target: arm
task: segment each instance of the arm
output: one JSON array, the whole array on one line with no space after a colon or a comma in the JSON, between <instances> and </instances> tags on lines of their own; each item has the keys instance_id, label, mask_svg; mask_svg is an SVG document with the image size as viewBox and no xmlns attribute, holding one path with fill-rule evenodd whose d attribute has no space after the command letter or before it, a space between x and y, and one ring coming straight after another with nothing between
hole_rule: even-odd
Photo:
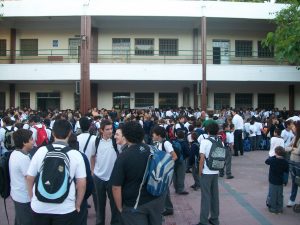
<instances>
[{"instance_id":1,"label":"arm","mask_svg":"<svg viewBox=\"0 0 300 225\"><path fill-rule=\"evenodd\" d=\"M92 177L94 175L94 171L96 158L96 155L92 155L90 160L91 164L91 171Z\"/></svg>"},{"instance_id":2,"label":"arm","mask_svg":"<svg viewBox=\"0 0 300 225\"><path fill-rule=\"evenodd\" d=\"M86 178L76 178L76 187L77 191L76 196L76 201L75 205L77 212L80 212L80 207L84 197L86 189Z\"/></svg>"},{"instance_id":3,"label":"arm","mask_svg":"<svg viewBox=\"0 0 300 225\"><path fill-rule=\"evenodd\" d=\"M202 153L200 153L199 169L199 176L203 175L202 174L204 163L205 159L205 155Z\"/></svg>"},{"instance_id":4,"label":"arm","mask_svg":"<svg viewBox=\"0 0 300 225\"><path fill-rule=\"evenodd\" d=\"M119 211L122 212L122 187L120 186L112 186L112 192L116 206Z\"/></svg>"},{"instance_id":5,"label":"arm","mask_svg":"<svg viewBox=\"0 0 300 225\"><path fill-rule=\"evenodd\" d=\"M170 153L173 160L176 161L177 160L177 156L175 152L176 151L173 151Z\"/></svg>"},{"instance_id":6,"label":"arm","mask_svg":"<svg viewBox=\"0 0 300 225\"><path fill-rule=\"evenodd\" d=\"M35 177L27 175L26 178L27 181L27 185L28 193L31 200L33 196L33 188Z\"/></svg>"}]
</instances>

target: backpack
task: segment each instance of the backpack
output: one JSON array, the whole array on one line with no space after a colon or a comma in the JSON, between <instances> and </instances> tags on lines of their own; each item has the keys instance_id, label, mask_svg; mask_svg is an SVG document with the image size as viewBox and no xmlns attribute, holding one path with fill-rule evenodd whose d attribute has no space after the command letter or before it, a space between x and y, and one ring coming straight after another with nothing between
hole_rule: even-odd
<instances>
[{"instance_id":1,"label":"backpack","mask_svg":"<svg viewBox=\"0 0 300 225\"><path fill-rule=\"evenodd\" d=\"M6 151L0 158L0 194L1 196L4 200L4 204L6 216L9 225L8 213L7 212L6 201L5 201L10 195L10 189L11 191L10 184L9 165L9 161L11 154L14 151Z\"/></svg>"},{"instance_id":2,"label":"backpack","mask_svg":"<svg viewBox=\"0 0 300 225\"><path fill-rule=\"evenodd\" d=\"M70 179L70 161L67 152L72 149L70 147L58 148L54 148L52 144L47 146L48 151L46 154L41 167L35 179L35 194L38 200L42 202L51 203L62 203L67 197L69 193L69 189L71 184L73 180Z\"/></svg>"},{"instance_id":3,"label":"backpack","mask_svg":"<svg viewBox=\"0 0 300 225\"><path fill-rule=\"evenodd\" d=\"M149 146L150 148L150 154L147 163L142 182L139 189L139 193L134 208L135 210L137 208L142 188L145 183L146 189L149 194L153 196L160 196L164 194L170 185L172 180L174 169L174 162L172 159L171 155L164 151L160 151L160 150L153 146Z\"/></svg>"},{"instance_id":4,"label":"backpack","mask_svg":"<svg viewBox=\"0 0 300 225\"><path fill-rule=\"evenodd\" d=\"M226 149L223 145L221 141L222 140L215 140L209 137L210 138L206 138L212 142L212 144L208 158L206 158L206 164L209 169L214 171L218 171L224 168L225 164L226 154Z\"/></svg>"},{"instance_id":5,"label":"backpack","mask_svg":"<svg viewBox=\"0 0 300 225\"><path fill-rule=\"evenodd\" d=\"M37 131L37 136L36 143L37 147L45 146L49 144L49 142L45 126L43 124L41 128L36 127L38 126L33 126Z\"/></svg>"},{"instance_id":6,"label":"backpack","mask_svg":"<svg viewBox=\"0 0 300 225\"><path fill-rule=\"evenodd\" d=\"M97 135L98 130L95 123L93 122L91 122L89 129L89 133L92 135Z\"/></svg>"},{"instance_id":7,"label":"backpack","mask_svg":"<svg viewBox=\"0 0 300 225\"><path fill-rule=\"evenodd\" d=\"M183 161L184 159L184 157L181 144L180 143L178 140L173 140L171 143L175 153L176 153L177 157L177 158L176 162L177 160L179 161ZM164 148L165 141L163 141L162 146L162 150L165 151L165 146Z\"/></svg>"},{"instance_id":8,"label":"backpack","mask_svg":"<svg viewBox=\"0 0 300 225\"><path fill-rule=\"evenodd\" d=\"M168 125L168 127L166 129L166 136L167 140L171 141L175 139L176 139L176 137L174 133L174 125Z\"/></svg>"},{"instance_id":9,"label":"backpack","mask_svg":"<svg viewBox=\"0 0 300 225\"><path fill-rule=\"evenodd\" d=\"M14 129L13 125L9 131L6 127L4 127L5 131L4 146L7 150L14 150L15 148L13 137Z\"/></svg>"}]
</instances>

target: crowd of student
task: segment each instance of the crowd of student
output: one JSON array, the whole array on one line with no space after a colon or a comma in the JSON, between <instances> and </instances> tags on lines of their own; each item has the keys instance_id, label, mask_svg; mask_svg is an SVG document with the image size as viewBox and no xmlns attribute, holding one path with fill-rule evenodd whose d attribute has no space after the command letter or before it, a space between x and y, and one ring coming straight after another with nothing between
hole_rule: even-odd
<instances>
[{"instance_id":1,"label":"crowd of student","mask_svg":"<svg viewBox=\"0 0 300 225\"><path fill-rule=\"evenodd\" d=\"M162 196L156 197L150 195L141 184L150 152L149 144L170 154L175 163L173 181L176 194L187 195L184 182L186 173L191 172L195 182L191 187L196 191L201 189L201 201L200 224L219 224L219 216L218 177L234 178L231 172L231 156L244 155L246 139L250 141L250 150L270 149L266 164L270 165L269 180L270 185L267 202L270 212L281 213L283 208L283 184L287 183L288 164L285 158L286 152L290 153L290 166L292 185L291 195L287 206L294 206L298 187L296 181L297 167L292 165L300 164L300 121L287 120L290 115L286 110L241 110L225 109L214 114L208 114L198 109L182 108L176 110L170 109L164 110L156 109L123 111L118 113L113 109L109 111L104 109L99 110L95 108L85 115L73 110L38 112L28 109L9 109L2 115L0 133L1 155L10 150L12 144L15 150L10 155L9 166L11 181L11 196L14 202L16 214L15 225L28 224L86 224L89 206L87 200L91 194L95 208L97 225L104 225L106 201L110 200L111 216L111 225L122 224L162 224L162 216L172 215L174 212L169 190ZM221 141L226 147L225 169L218 171L212 171L207 167L205 158L208 158L214 141ZM64 184L67 190L64 194L61 189L51 190L47 189L58 170L62 183L65 179L61 171L67 171L67 180ZM55 167L47 160L55 149L60 149L62 163ZM138 209L134 209L140 192ZM8 132L12 135L12 140L8 141Z\"/></svg>"}]
</instances>

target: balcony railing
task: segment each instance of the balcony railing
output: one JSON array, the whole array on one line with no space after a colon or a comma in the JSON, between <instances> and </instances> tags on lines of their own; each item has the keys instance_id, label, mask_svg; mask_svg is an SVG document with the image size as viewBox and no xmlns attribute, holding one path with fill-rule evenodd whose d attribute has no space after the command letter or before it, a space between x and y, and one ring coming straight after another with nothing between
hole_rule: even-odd
<instances>
[{"instance_id":1,"label":"balcony railing","mask_svg":"<svg viewBox=\"0 0 300 225\"><path fill-rule=\"evenodd\" d=\"M140 52L133 50L120 50L116 51L111 49L100 49L91 51L91 63L120 63L133 64L137 63L152 64L201 64L201 51L187 50L180 50L172 52L170 51L165 52L157 50L149 50ZM4 52L0 52L0 64L9 64L11 59L11 58L15 58L15 63L18 64L52 63L80 63L80 53L79 49L40 49L38 50L32 50L28 51L20 50L15 51L15 56L11 57L12 52L8 51ZM228 51L225 53L216 53L208 49L207 54L207 64L225 64L248 65L274 65L278 64L273 57L264 57L258 56L258 52L253 51L250 55L247 51L247 54L252 56L241 56L237 57L235 51Z\"/></svg>"}]
</instances>

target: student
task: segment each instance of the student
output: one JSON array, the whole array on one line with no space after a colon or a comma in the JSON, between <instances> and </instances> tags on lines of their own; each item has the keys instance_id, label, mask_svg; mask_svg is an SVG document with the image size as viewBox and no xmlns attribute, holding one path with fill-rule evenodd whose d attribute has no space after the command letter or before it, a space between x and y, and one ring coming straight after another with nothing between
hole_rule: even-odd
<instances>
[{"instance_id":1,"label":"student","mask_svg":"<svg viewBox=\"0 0 300 225\"><path fill-rule=\"evenodd\" d=\"M166 130L162 127L158 125L154 127L152 131L152 136L153 142L155 142L158 149L160 150L164 150L171 155L173 160L175 161L177 160L177 156L170 142L166 140ZM164 207L165 208L162 214L164 216L172 215L174 214L173 205L171 201L169 188L168 188L165 200Z\"/></svg>"},{"instance_id":2,"label":"student","mask_svg":"<svg viewBox=\"0 0 300 225\"><path fill-rule=\"evenodd\" d=\"M194 181L194 184L189 187L193 188L196 191L200 189L200 185L199 168L199 148L200 146L197 140L198 138L198 136L196 132L192 132L191 136L193 141L191 144L191 148L190 152L189 163L192 167L192 173Z\"/></svg>"},{"instance_id":3,"label":"student","mask_svg":"<svg viewBox=\"0 0 300 225\"><path fill-rule=\"evenodd\" d=\"M281 146L284 147L284 141L282 137L281 136L281 130L279 128L275 128L274 132L274 136L271 138L270 143L269 157L271 157L275 156L275 149L277 146Z\"/></svg>"},{"instance_id":4,"label":"student","mask_svg":"<svg viewBox=\"0 0 300 225\"><path fill-rule=\"evenodd\" d=\"M11 181L10 182L11 190L10 194L13 200L15 209L15 225L32 225L32 214L30 206L30 199L27 188L26 179L26 174L30 163L30 159L29 152L33 148L33 144L32 131L23 129L19 129L13 133L13 137L16 149L16 150L12 152L10 157L9 164L9 172Z\"/></svg>"},{"instance_id":5,"label":"student","mask_svg":"<svg viewBox=\"0 0 300 225\"><path fill-rule=\"evenodd\" d=\"M49 151L49 146L43 146L37 151L33 157L27 172L27 184L30 198L32 198L31 202L31 206L33 213L33 225L73 225L75 220L77 219L77 213L80 212L80 208L86 189L86 173L85 164L82 155L76 150L72 149L66 152L69 159L69 175L72 180L66 197L61 203L52 203L53 199L47 199L47 196L42 192L36 190L40 190L40 185L37 186L36 176L41 175L40 172L46 155ZM68 146L68 140L71 134L72 130L71 124L66 120L61 119L54 122L53 129L54 143L51 145L56 149L62 149ZM64 167L59 166L57 169L57 174L52 174L52 177L58 177L59 173ZM46 176L48 171L43 171L42 176ZM55 159L48 159L49 163ZM47 185L51 185L50 181ZM44 198L40 197L44 195Z\"/></svg>"},{"instance_id":6,"label":"student","mask_svg":"<svg viewBox=\"0 0 300 225\"><path fill-rule=\"evenodd\" d=\"M270 195L267 203L269 208L269 212L278 214L283 212L283 177L284 173L287 173L289 168L288 163L284 158L285 152L284 148L278 145L275 149L275 156L271 157L270 157L264 162L268 165L270 165L269 172L269 195Z\"/></svg>"}]
</instances>

